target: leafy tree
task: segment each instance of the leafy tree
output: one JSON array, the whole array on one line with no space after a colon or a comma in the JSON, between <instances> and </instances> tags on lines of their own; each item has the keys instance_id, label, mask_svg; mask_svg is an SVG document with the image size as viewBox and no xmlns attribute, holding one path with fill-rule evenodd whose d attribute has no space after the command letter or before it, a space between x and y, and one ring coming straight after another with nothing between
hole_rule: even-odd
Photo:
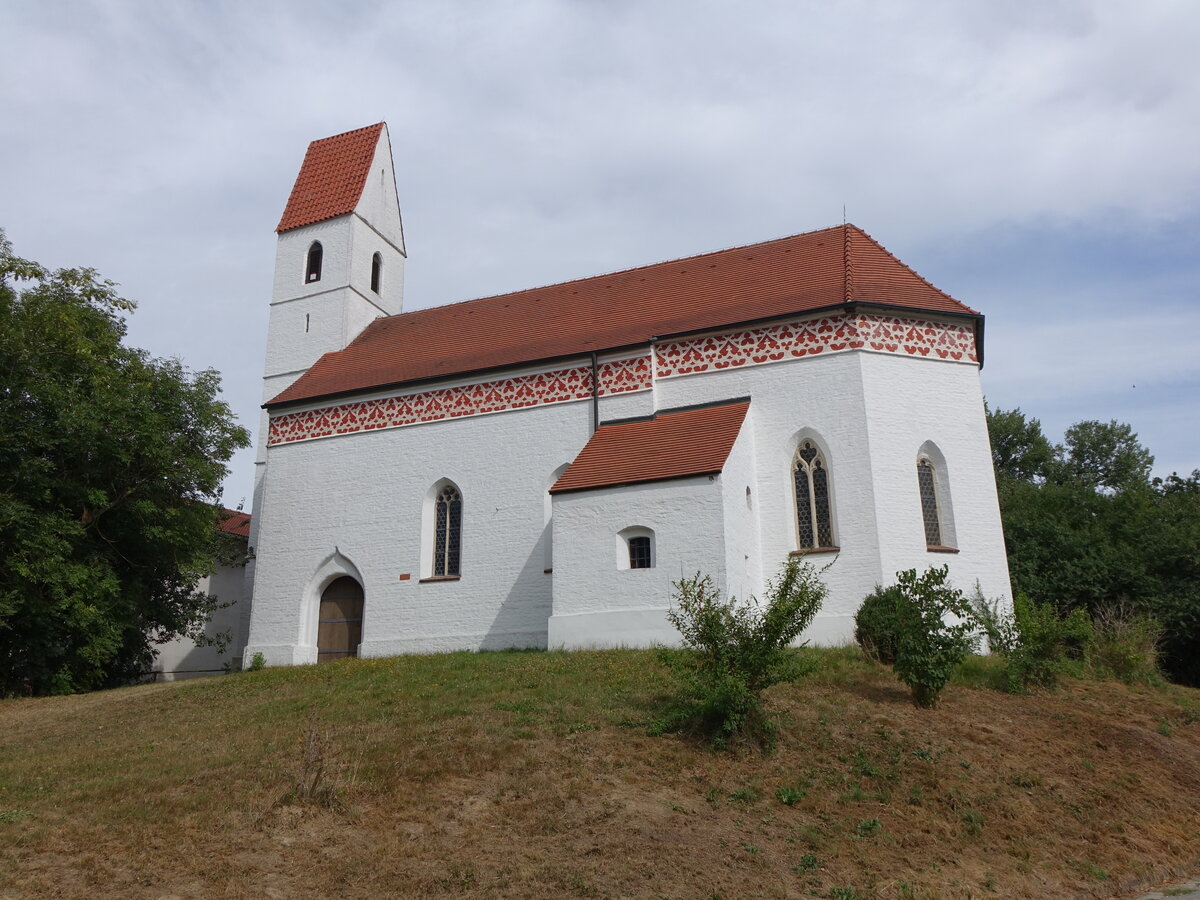
<instances>
[{"instance_id":1,"label":"leafy tree","mask_svg":"<svg viewBox=\"0 0 1200 900\"><path fill-rule=\"evenodd\" d=\"M1027 419L1020 409L1008 411L989 409L987 413L987 422L991 444L993 461L997 476L1024 482L1043 481L1055 457L1055 448L1043 433L1039 419L1033 418Z\"/></svg>"},{"instance_id":2,"label":"leafy tree","mask_svg":"<svg viewBox=\"0 0 1200 900\"><path fill-rule=\"evenodd\" d=\"M1163 627L1161 664L1171 679L1200 686L1200 471L1187 478L1149 479L1153 458L1127 424L1091 421L1074 424L1060 446L1046 440L1036 419L1027 419L1021 411L988 410L988 422L1013 589L1039 603L1052 605L1060 616L1080 608L1092 616L1112 607L1156 618Z\"/></svg>"},{"instance_id":3,"label":"leafy tree","mask_svg":"<svg viewBox=\"0 0 1200 900\"><path fill-rule=\"evenodd\" d=\"M216 547L217 498L231 453L249 443L247 431L233 423L228 405L219 400L219 376L214 370L190 373L176 360L160 360L121 344L126 331L122 314L135 306L89 268L52 271L13 255L11 245L0 231L0 695L81 691L124 682L150 667L154 643L201 632L215 601L194 589L197 579L211 569Z\"/></svg>"},{"instance_id":4,"label":"leafy tree","mask_svg":"<svg viewBox=\"0 0 1200 900\"><path fill-rule=\"evenodd\" d=\"M1059 479L1101 490L1112 492L1143 488L1149 485L1149 476L1155 459L1141 444L1130 426L1113 420L1108 423L1085 421L1074 424L1066 430L1064 446L1058 451Z\"/></svg>"}]
</instances>

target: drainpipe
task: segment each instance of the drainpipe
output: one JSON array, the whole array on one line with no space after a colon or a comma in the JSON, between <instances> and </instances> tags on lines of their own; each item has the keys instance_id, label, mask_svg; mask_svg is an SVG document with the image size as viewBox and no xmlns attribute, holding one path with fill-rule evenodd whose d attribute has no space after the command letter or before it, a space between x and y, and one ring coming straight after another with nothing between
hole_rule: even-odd
<instances>
[{"instance_id":1,"label":"drainpipe","mask_svg":"<svg viewBox=\"0 0 1200 900\"><path fill-rule=\"evenodd\" d=\"M598 393L599 389L598 374L598 365L597 354L594 350L591 354L592 386L592 434L598 430L599 420Z\"/></svg>"}]
</instances>

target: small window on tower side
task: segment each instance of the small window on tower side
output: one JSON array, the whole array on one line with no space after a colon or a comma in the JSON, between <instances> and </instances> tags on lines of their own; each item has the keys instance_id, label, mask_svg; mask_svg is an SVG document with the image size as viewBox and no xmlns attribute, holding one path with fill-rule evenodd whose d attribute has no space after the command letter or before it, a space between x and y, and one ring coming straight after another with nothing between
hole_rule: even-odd
<instances>
[{"instance_id":1,"label":"small window on tower side","mask_svg":"<svg viewBox=\"0 0 1200 900\"><path fill-rule=\"evenodd\" d=\"M316 282L321 279L321 274L323 251L322 246L319 241L314 241L308 250L306 268L306 274L305 279L306 283Z\"/></svg>"},{"instance_id":2,"label":"small window on tower side","mask_svg":"<svg viewBox=\"0 0 1200 900\"><path fill-rule=\"evenodd\" d=\"M381 284L382 268L383 263L381 254L377 252L373 255L371 269L370 289L376 294L380 293Z\"/></svg>"}]
</instances>

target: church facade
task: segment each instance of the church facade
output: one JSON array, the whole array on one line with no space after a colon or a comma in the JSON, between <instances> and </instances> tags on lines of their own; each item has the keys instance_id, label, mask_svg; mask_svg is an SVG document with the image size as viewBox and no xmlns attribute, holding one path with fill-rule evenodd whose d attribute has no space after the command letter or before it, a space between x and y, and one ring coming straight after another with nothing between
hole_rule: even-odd
<instances>
[{"instance_id":1,"label":"church facade","mask_svg":"<svg viewBox=\"0 0 1200 900\"><path fill-rule=\"evenodd\" d=\"M268 665L304 664L349 656L517 647L648 646L677 640L666 618L673 580L699 572L710 574L727 595L758 596L789 555L799 554L824 570L830 598L804 637L820 644L848 641L862 597L904 569L947 564L955 586L1007 599L1010 587L979 380L983 316L925 281L853 224L525 291L403 313L404 240L386 125L380 124L311 143L279 225L274 294L271 305L249 566L253 602L245 662L260 653Z\"/></svg>"}]
</instances>

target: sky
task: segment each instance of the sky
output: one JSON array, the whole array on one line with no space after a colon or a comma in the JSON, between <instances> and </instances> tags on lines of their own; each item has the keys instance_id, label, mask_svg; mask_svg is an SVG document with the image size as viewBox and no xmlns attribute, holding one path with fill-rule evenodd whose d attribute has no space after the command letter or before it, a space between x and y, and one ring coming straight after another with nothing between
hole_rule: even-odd
<instances>
[{"instance_id":1,"label":"sky","mask_svg":"<svg viewBox=\"0 0 1200 900\"><path fill-rule=\"evenodd\" d=\"M128 343L223 375L224 398L244 425L257 432L276 226L309 141L384 120L389 126L406 240L405 307L409 310L557 282L853 222L939 287L986 315L985 393L992 408L1025 410L1057 441L1070 423L1087 419L1127 421L1156 458L1155 475L1200 468L1200 69L1200 3L1189 0L1042 0L1014 3L965 0L662 2L543 0L396 2L286 0L99 2L0 0L0 222L18 255L52 267L93 266L140 306L130 317ZM222 500L251 506L254 450L235 456Z\"/></svg>"}]
</instances>

